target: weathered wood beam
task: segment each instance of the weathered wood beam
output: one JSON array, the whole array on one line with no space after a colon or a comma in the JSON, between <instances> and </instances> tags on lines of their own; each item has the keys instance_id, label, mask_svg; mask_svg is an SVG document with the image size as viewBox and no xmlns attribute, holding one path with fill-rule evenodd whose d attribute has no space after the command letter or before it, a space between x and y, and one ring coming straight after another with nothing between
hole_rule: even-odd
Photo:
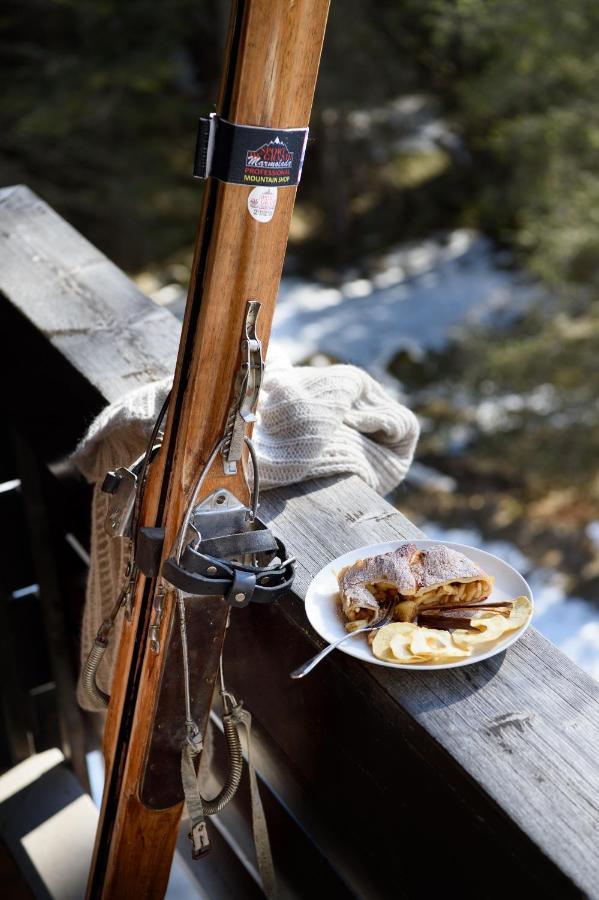
<instances>
[{"instance_id":1,"label":"weathered wood beam","mask_svg":"<svg viewBox=\"0 0 599 900\"><path fill-rule=\"evenodd\" d=\"M0 308L0 333L3 337L0 367L3 384L12 388L3 392L2 403L7 415L44 455L45 461L58 460L70 451L96 413L109 402L147 381L173 374L181 326L171 313L148 300L125 274L29 189L22 185L0 189L0 292L7 300Z\"/></svg>"},{"instance_id":2,"label":"weathered wood beam","mask_svg":"<svg viewBox=\"0 0 599 900\"><path fill-rule=\"evenodd\" d=\"M149 380L172 375L176 357L180 327L170 313L148 299L125 274L24 185L0 190L1 263L0 268L0 290L10 302L74 368L85 367L86 379L106 400L112 400Z\"/></svg>"}]
</instances>

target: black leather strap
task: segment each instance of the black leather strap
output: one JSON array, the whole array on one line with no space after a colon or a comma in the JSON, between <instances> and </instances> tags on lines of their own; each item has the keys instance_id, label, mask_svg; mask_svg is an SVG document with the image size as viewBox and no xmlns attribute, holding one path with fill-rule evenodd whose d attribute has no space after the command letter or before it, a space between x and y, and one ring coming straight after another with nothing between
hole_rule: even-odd
<instances>
[{"instance_id":1,"label":"black leather strap","mask_svg":"<svg viewBox=\"0 0 599 900\"><path fill-rule=\"evenodd\" d=\"M263 529L202 540L200 546L203 553L212 556L226 559L230 557L243 555L249 553L277 552L277 541L268 529Z\"/></svg>"},{"instance_id":2,"label":"black leather strap","mask_svg":"<svg viewBox=\"0 0 599 900\"><path fill-rule=\"evenodd\" d=\"M188 545L183 553L179 564L174 557L169 557L162 566L162 574L165 579L179 589L194 596L222 596L233 606L246 606L249 602L266 603L273 602L290 589L294 574L293 565L265 567L246 565L229 561L203 552L204 546L213 543L208 539L200 544L200 550ZM274 542L277 556L282 560L287 559L284 544L265 530L247 534L267 533ZM235 535L234 538L241 538L245 535Z\"/></svg>"},{"instance_id":3,"label":"black leather strap","mask_svg":"<svg viewBox=\"0 0 599 900\"><path fill-rule=\"evenodd\" d=\"M234 577L226 597L227 602L231 605L240 607L247 606L252 600L254 596L256 585L256 574L237 569L234 572Z\"/></svg>"}]
</instances>

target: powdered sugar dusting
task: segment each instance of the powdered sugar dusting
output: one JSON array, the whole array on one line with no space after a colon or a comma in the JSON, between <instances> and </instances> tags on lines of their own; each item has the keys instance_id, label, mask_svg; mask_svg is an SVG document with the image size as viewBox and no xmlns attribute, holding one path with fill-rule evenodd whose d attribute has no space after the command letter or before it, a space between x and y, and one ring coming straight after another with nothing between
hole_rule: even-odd
<instances>
[{"instance_id":1,"label":"powdered sugar dusting","mask_svg":"<svg viewBox=\"0 0 599 900\"><path fill-rule=\"evenodd\" d=\"M415 544L407 543L402 545L395 551L366 558L344 568L339 574L338 578L343 608L346 613L355 607L377 610L380 606L366 586L381 583L389 583L395 585L400 593L413 594L418 587L410 565L412 559L419 554Z\"/></svg>"},{"instance_id":2,"label":"powdered sugar dusting","mask_svg":"<svg viewBox=\"0 0 599 900\"><path fill-rule=\"evenodd\" d=\"M486 578L485 573L473 562L463 554L444 545L435 545L421 552L421 564L420 571L417 577L420 588L428 589L438 585L456 581L465 581Z\"/></svg>"},{"instance_id":3,"label":"powdered sugar dusting","mask_svg":"<svg viewBox=\"0 0 599 900\"><path fill-rule=\"evenodd\" d=\"M481 568L463 554L443 545L436 545L420 550L413 543L407 543L390 552L366 558L342 569L338 578L343 609L346 613L361 608L376 612L380 605L367 587L379 584L390 584L396 587L399 594L405 597L412 597L438 586L454 582L467 582L478 580L488 583L490 592L491 582Z\"/></svg>"}]
</instances>

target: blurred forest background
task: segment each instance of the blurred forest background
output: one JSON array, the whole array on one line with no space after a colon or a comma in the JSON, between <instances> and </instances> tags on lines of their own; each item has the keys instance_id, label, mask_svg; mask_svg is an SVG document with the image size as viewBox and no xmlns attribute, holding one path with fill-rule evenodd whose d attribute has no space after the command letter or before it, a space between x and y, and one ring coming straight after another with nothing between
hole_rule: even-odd
<instances>
[{"instance_id":1,"label":"blurred forest background","mask_svg":"<svg viewBox=\"0 0 599 900\"><path fill-rule=\"evenodd\" d=\"M489 542L510 541L566 596L594 600L599 584L599 303L599 5L593 0L378 0L333 0L305 168L290 240L286 277L332 289L355 285L338 296L368 298L369 285L401 283L410 303L410 260L440 256L460 238L479 248L490 270L513 286L511 313L460 322L433 343L401 340L401 304L397 308L399 342L384 371L421 418L420 477L400 489L396 501L408 514L447 533L460 527ZM202 188L189 179L197 116L213 108L229 6L221 0L5 0L0 17L2 96L0 131L0 182L28 184L163 303L181 295L186 283ZM324 350L325 358L370 363L345 353L342 338L336 351ZM431 318L423 308L419 326L424 336ZM599 624L590 637L599 654Z\"/></svg>"}]
</instances>

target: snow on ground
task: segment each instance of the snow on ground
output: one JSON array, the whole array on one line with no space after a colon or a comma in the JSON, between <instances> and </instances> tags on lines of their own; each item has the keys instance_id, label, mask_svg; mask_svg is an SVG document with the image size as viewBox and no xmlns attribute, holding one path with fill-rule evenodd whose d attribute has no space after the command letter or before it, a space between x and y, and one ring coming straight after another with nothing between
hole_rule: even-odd
<instances>
[{"instance_id":1,"label":"snow on ground","mask_svg":"<svg viewBox=\"0 0 599 900\"><path fill-rule=\"evenodd\" d=\"M346 282L339 288L291 278L283 279L274 318L273 341L293 362L298 363L318 353L362 366L388 383L387 365L400 349L408 348L415 354L443 346L455 329L465 324L512 316L530 300L533 291L512 273L498 268L487 240L467 230L455 230L443 240L432 240L399 248L385 257L379 274L370 279L361 278Z\"/></svg>"}]
</instances>

